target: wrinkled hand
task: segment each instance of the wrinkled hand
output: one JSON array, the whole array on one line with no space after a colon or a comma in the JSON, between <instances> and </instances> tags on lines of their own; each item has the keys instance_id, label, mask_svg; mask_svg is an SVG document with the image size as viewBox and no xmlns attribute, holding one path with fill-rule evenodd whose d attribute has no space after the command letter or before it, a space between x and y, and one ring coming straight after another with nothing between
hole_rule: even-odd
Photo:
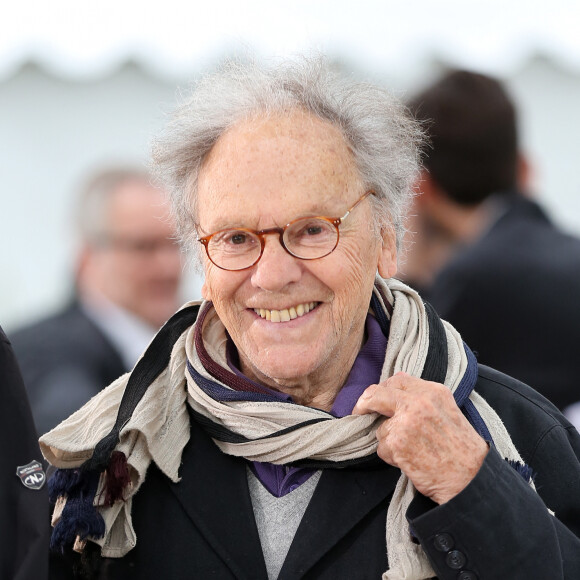
<instances>
[{"instance_id":1,"label":"wrinkled hand","mask_svg":"<svg viewBox=\"0 0 580 580\"><path fill-rule=\"evenodd\" d=\"M478 435L457 406L450 391L446 386L414 377L402 372L379 384L368 387L357 402L352 414L379 413L389 418L377 430L378 447L377 454L386 462L397 467L408 476L417 490L439 504L446 502L463 490L475 476L482 464L488 449L487 443Z\"/></svg>"}]
</instances>

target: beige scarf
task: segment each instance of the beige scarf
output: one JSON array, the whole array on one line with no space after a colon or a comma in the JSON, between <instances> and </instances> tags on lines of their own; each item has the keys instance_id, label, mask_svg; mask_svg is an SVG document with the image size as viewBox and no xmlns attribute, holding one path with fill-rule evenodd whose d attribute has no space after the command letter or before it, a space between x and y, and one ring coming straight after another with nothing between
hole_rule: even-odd
<instances>
[{"instance_id":1,"label":"beige scarf","mask_svg":"<svg viewBox=\"0 0 580 580\"><path fill-rule=\"evenodd\" d=\"M285 403L240 401L228 402L216 401L197 386L186 367L188 359L200 375L219 383L203 367L194 346L194 325L182 333L173 348L169 365L149 387L127 423L122 428L116 449L126 456L131 479L122 501L116 501L112 506L104 505L101 492L107 476L102 475L94 503L105 520L104 538L88 538L101 546L103 556L120 558L135 546L136 538L131 519L131 500L143 482L149 463L153 460L168 478L177 483L182 450L190 437L189 416L186 405L223 427L250 440L244 443L216 442L223 452L252 460L282 464L307 459L341 461L368 456L377 449L375 431L385 418L378 415L349 416L307 424L281 437L256 439L291 426L319 418L329 419L328 413L312 408ZM65 469L78 467L91 456L96 445L113 427L120 401L129 378L128 374L121 377L61 424L39 440L43 454L52 465ZM375 293L387 313L382 296L394 307L381 381L400 371L421 377L429 346L428 320L424 305L417 293L398 281L377 279ZM387 513L386 542L390 568L383 575L384 580L421 580L435 575L421 546L411 541L405 513L416 492L408 477L401 474ZM508 460L522 461L503 424L493 409L476 393L472 391L470 398L486 425L500 454ZM454 392L466 371L467 359L461 338L451 325L443 323L447 342L448 362L445 384ZM213 309L205 318L203 330L204 345L211 358L226 368L226 332ZM66 500L65 496L59 500L53 520L56 524Z\"/></svg>"}]
</instances>

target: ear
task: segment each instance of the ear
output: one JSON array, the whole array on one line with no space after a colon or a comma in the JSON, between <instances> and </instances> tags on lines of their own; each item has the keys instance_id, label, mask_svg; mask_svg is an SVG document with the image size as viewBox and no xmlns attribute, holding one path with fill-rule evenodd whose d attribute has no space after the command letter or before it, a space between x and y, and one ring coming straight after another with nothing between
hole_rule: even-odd
<instances>
[{"instance_id":1,"label":"ear","mask_svg":"<svg viewBox=\"0 0 580 580\"><path fill-rule=\"evenodd\" d=\"M378 271L380 276L385 279L394 277L397 272L397 257L396 236L393 227L390 226L383 229L382 234L382 244L378 259Z\"/></svg>"}]
</instances>

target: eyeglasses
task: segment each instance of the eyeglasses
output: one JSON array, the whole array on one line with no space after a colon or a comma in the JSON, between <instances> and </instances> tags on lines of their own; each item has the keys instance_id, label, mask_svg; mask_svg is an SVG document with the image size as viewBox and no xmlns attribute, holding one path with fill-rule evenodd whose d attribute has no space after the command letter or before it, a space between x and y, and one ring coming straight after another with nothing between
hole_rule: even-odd
<instances>
[{"instance_id":1,"label":"eyeglasses","mask_svg":"<svg viewBox=\"0 0 580 580\"><path fill-rule=\"evenodd\" d=\"M274 227L258 231L242 228L224 229L204 237L197 238L199 242L204 245L208 257L213 264L222 270L235 271L247 269L253 266L261 259L265 245L265 236L271 234L278 234L280 243L284 250L294 257L304 260L312 260L324 257L333 252L337 246L340 238L339 227L347 217L363 200L374 192L368 191L341 217L326 217L322 216L299 218L282 227Z\"/></svg>"}]
</instances>

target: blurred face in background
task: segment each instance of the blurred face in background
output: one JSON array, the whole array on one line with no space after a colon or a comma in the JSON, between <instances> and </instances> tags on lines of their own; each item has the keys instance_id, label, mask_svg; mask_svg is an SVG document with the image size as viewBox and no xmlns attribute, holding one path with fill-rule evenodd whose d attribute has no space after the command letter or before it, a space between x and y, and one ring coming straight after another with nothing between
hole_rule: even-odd
<instances>
[{"instance_id":1,"label":"blurred face in background","mask_svg":"<svg viewBox=\"0 0 580 580\"><path fill-rule=\"evenodd\" d=\"M170 217L166 197L162 192L143 181L135 179L123 182L111 193L108 205L105 209L103 232L98 241L86 242L81 254L78 276L79 290L93 295L100 294L108 300L134 314L154 327L159 327L174 313L179 305L179 288L182 271L182 260L179 246L174 242L175 230Z\"/></svg>"}]
</instances>

